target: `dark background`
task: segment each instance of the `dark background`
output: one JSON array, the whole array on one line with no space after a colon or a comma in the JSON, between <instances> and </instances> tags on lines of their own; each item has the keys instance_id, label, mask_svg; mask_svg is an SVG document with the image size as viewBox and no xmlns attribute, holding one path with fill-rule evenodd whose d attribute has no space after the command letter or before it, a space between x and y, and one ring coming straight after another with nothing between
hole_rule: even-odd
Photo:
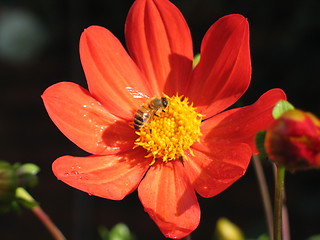
<instances>
[{"instance_id":1,"label":"dark background","mask_svg":"<svg viewBox=\"0 0 320 240\"><path fill-rule=\"evenodd\" d=\"M101 25L111 30L124 43L123 28L127 12L133 1L129 0L110 1L86 0L81 1L71 0L32 0L26 1L0 0L0 15L21 8L35 18L43 29L36 35L43 38L27 57L8 57L0 55L0 140L0 159L12 162L32 162L38 164L41 168L39 185L30 191L68 239L83 240L98 239L97 229L100 224L109 228L119 222L125 222L139 239L165 239L157 227L144 211L135 192L119 202L98 198L76 190L58 181L51 172L51 163L58 157L64 155L81 155L85 154L60 133L50 120L43 106L40 96L47 87L61 81L72 81L86 87L85 79L79 59L78 48L79 37L83 29L91 25ZM253 69L252 84L240 103L246 105L253 103L259 96L270 88L279 87L285 90L289 99L295 106L319 115L319 109L320 5L318 0L288 1L264 0L260 1L202 0L173 0L184 15L191 29L194 41L195 52L198 52L202 37L213 22L224 15L232 13L240 13L248 18L251 30L251 46ZM210 239L217 219L222 216L228 218L240 226L247 237L256 237L266 230L261 200L253 168L251 164L246 175L223 193L213 198L205 199L199 197L202 213L200 225L192 235L192 239ZM310 171L287 175L286 188L292 239L306 239L311 235L320 234L320 171ZM0 216L0 239L52 239L46 230L31 212L24 210L21 215L9 214ZM272 192L273 179L271 166L267 162L265 169Z\"/></svg>"}]
</instances>

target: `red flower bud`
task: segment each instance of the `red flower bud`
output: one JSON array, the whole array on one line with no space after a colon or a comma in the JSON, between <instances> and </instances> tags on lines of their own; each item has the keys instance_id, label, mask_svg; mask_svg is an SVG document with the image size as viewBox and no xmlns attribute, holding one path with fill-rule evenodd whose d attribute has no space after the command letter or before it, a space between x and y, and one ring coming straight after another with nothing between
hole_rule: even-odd
<instances>
[{"instance_id":1,"label":"red flower bud","mask_svg":"<svg viewBox=\"0 0 320 240\"><path fill-rule=\"evenodd\" d=\"M267 132L265 142L265 147L270 159L274 161L276 164L284 166L289 170L293 171L301 169L315 168L320 167L320 120L315 116L313 114L304 112L300 110L291 110L286 112L270 126Z\"/></svg>"}]
</instances>

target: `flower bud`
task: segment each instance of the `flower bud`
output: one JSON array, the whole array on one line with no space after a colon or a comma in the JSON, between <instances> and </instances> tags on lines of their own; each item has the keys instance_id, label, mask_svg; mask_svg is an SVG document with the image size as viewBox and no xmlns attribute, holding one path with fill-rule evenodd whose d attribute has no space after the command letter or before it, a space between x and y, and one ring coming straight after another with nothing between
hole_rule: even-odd
<instances>
[{"instance_id":1,"label":"flower bud","mask_svg":"<svg viewBox=\"0 0 320 240\"><path fill-rule=\"evenodd\" d=\"M18 183L15 166L14 167L8 163L3 161L0 161L0 202L10 202L15 196L15 191L18 185Z\"/></svg>"},{"instance_id":2,"label":"flower bud","mask_svg":"<svg viewBox=\"0 0 320 240\"><path fill-rule=\"evenodd\" d=\"M20 204L22 200L21 196L17 196L17 189L20 187L32 187L36 185L37 181L37 177L36 174L40 171L39 167L31 163L27 163L22 165L18 163L12 165L9 163L4 161L0 161L0 212L7 212L13 208L17 207L18 201ZM24 203L23 204L27 203L28 199L24 199Z\"/></svg>"},{"instance_id":3,"label":"flower bud","mask_svg":"<svg viewBox=\"0 0 320 240\"><path fill-rule=\"evenodd\" d=\"M290 110L286 112L270 126L267 132L265 140L265 149L270 159L274 161L278 165L280 165L291 171L320 167L320 120L312 114L304 112L300 110Z\"/></svg>"},{"instance_id":4,"label":"flower bud","mask_svg":"<svg viewBox=\"0 0 320 240\"><path fill-rule=\"evenodd\" d=\"M244 238L243 234L240 228L236 225L227 219L225 218L219 218L216 225L215 240L243 240Z\"/></svg>"}]
</instances>

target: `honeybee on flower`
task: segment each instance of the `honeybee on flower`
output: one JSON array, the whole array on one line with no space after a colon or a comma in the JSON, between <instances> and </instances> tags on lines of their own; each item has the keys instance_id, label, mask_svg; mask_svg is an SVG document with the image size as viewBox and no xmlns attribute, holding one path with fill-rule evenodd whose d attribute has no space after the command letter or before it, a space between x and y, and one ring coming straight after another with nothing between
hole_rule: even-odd
<instances>
[{"instance_id":1,"label":"honeybee on flower","mask_svg":"<svg viewBox=\"0 0 320 240\"><path fill-rule=\"evenodd\" d=\"M137 111L134 118L134 126L135 130L139 130L141 128L151 120L154 116L158 116L159 111L163 111L168 105L168 101L166 97L160 97L162 98L154 97L147 102L140 106L140 107Z\"/></svg>"}]
</instances>

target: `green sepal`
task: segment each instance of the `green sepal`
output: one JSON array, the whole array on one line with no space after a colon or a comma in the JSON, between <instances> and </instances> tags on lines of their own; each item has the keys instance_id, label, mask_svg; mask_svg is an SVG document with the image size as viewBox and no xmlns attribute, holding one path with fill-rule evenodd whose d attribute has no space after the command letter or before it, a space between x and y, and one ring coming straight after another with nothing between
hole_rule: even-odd
<instances>
[{"instance_id":1,"label":"green sepal","mask_svg":"<svg viewBox=\"0 0 320 240\"><path fill-rule=\"evenodd\" d=\"M278 119L282 114L290 110L296 109L295 108L292 104L285 100L280 100L275 106L273 109L272 114L272 115L274 119Z\"/></svg>"},{"instance_id":2,"label":"green sepal","mask_svg":"<svg viewBox=\"0 0 320 240\"><path fill-rule=\"evenodd\" d=\"M35 200L24 188L20 187L19 186L16 190L16 198L17 202L24 206L25 207L30 209L34 207L40 205Z\"/></svg>"},{"instance_id":3,"label":"green sepal","mask_svg":"<svg viewBox=\"0 0 320 240\"><path fill-rule=\"evenodd\" d=\"M22 165L21 165L18 170L19 173L22 174L26 174L35 175L39 173L40 169L38 166L32 163L26 163Z\"/></svg>"}]
</instances>

